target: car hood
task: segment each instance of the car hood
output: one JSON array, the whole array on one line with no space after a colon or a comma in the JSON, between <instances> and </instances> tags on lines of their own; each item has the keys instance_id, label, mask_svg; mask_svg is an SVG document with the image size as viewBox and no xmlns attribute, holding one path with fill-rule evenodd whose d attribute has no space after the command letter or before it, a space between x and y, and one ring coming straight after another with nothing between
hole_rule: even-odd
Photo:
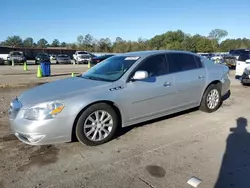
<instances>
[{"instance_id":1,"label":"car hood","mask_svg":"<svg viewBox=\"0 0 250 188\"><path fill-rule=\"evenodd\" d=\"M84 94L91 91L112 85L112 83L108 82L93 80L86 79L81 77L72 77L74 78L69 78L56 81L37 86L23 93L18 97L25 108L26 105L26 107L34 105L39 103L51 101L56 100L63 100L63 99L71 97L77 94Z\"/></svg>"}]
</instances>

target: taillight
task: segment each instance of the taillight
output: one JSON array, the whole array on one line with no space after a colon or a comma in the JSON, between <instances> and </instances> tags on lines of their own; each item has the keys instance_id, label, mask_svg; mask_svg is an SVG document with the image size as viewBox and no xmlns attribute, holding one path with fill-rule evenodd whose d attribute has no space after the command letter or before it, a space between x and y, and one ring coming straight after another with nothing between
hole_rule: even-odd
<instances>
[{"instance_id":1,"label":"taillight","mask_svg":"<svg viewBox=\"0 0 250 188\"><path fill-rule=\"evenodd\" d=\"M101 60L96 60L97 63L101 62L99 61Z\"/></svg>"}]
</instances>

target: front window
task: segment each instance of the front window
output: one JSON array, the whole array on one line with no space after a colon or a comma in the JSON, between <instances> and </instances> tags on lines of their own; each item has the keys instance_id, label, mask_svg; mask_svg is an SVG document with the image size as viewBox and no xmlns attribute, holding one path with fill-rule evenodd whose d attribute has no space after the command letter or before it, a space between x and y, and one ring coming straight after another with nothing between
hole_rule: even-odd
<instances>
[{"instance_id":1,"label":"front window","mask_svg":"<svg viewBox=\"0 0 250 188\"><path fill-rule=\"evenodd\" d=\"M122 77L125 72L139 59L139 57L135 57L119 56L114 56L105 60L93 67L88 71L82 74L82 77L88 79L93 79L107 81L115 81Z\"/></svg>"}]
</instances>

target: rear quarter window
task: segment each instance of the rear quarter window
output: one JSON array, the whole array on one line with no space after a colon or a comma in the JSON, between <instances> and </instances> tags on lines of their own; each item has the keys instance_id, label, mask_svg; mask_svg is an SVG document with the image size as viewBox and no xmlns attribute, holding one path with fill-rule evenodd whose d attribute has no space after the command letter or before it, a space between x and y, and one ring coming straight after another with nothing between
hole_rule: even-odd
<instances>
[{"instance_id":1,"label":"rear quarter window","mask_svg":"<svg viewBox=\"0 0 250 188\"><path fill-rule=\"evenodd\" d=\"M203 66L202 61L201 63L201 58L197 56L194 56L194 58L197 64L197 68L202 68Z\"/></svg>"}]
</instances>

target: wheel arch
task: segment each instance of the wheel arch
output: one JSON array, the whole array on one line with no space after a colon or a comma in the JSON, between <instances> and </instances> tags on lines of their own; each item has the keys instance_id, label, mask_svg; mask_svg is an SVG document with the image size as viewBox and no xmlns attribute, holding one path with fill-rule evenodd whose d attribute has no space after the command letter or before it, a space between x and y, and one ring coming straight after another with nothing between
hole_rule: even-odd
<instances>
[{"instance_id":1,"label":"wheel arch","mask_svg":"<svg viewBox=\"0 0 250 188\"><path fill-rule=\"evenodd\" d=\"M218 84L220 88L220 90L222 90L222 84L220 80L215 80L211 82L206 86L206 87L203 92L200 100L200 104L202 101L202 97L203 99L204 94L207 90L209 86L214 84L214 85ZM221 92L222 91L220 91L220 92Z\"/></svg>"},{"instance_id":2,"label":"wheel arch","mask_svg":"<svg viewBox=\"0 0 250 188\"><path fill-rule=\"evenodd\" d=\"M74 121L71 132L71 141L77 140L76 135L76 131L75 133L77 123L81 115L86 109L95 104L101 103L105 103L109 105L114 109L118 116L119 122L119 127L121 127L122 118L122 114L120 110L117 105L113 102L108 100L99 100L101 101L96 101L89 104L80 110L77 115Z\"/></svg>"}]
</instances>

